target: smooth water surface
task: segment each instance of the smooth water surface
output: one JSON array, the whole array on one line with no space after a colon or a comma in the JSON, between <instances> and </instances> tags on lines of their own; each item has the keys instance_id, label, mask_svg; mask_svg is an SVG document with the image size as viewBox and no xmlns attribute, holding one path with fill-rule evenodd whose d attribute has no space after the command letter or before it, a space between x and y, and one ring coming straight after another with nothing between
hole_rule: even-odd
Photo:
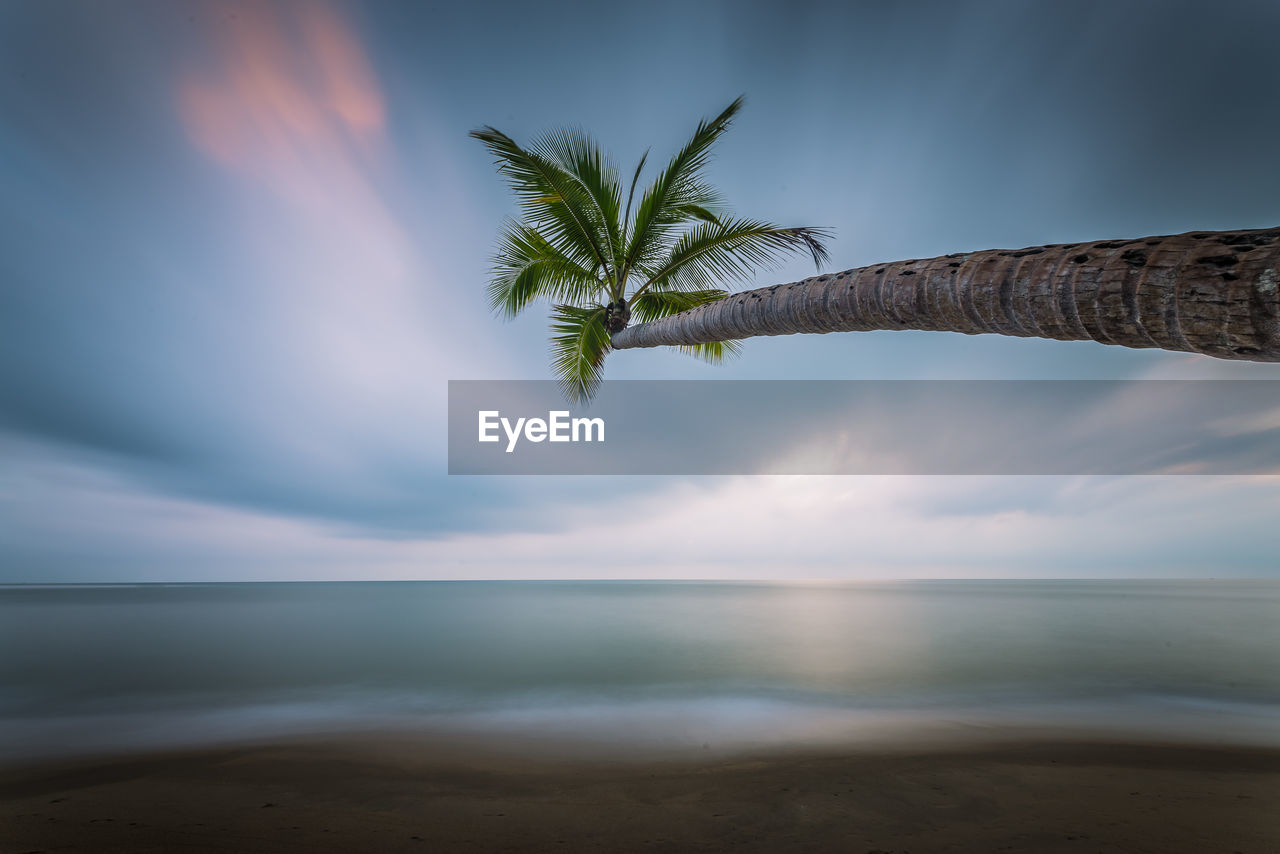
<instances>
[{"instance_id":1,"label":"smooth water surface","mask_svg":"<svg viewBox=\"0 0 1280 854\"><path fill-rule=\"evenodd\" d=\"M1046 726L1280 744L1280 581L938 581L934 582L771 584L636 582L448 582L0 587L0 756L30 756L180 744L337 729L461 727L498 734L553 734L625 746L767 744L827 732L845 737L940 724L976 727Z\"/></svg>"}]
</instances>

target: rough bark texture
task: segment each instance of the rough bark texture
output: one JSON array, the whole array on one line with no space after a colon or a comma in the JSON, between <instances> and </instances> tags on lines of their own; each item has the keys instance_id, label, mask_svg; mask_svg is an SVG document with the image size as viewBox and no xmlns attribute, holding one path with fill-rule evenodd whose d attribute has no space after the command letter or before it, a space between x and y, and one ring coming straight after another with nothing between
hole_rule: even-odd
<instances>
[{"instance_id":1,"label":"rough bark texture","mask_svg":"<svg viewBox=\"0 0 1280 854\"><path fill-rule=\"evenodd\" d=\"M765 335L906 329L1096 341L1123 346L1193 352L1226 359L1280 362L1280 228L1247 231L1212 232L965 253L869 266L744 292L658 321L628 328L611 336L614 349L695 344Z\"/></svg>"}]
</instances>

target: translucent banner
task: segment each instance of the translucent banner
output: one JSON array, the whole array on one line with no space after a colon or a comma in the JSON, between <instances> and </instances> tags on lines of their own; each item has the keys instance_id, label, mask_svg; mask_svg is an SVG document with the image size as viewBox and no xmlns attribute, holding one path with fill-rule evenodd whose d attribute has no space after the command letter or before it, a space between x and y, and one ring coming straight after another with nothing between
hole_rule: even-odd
<instances>
[{"instance_id":1,"label":"translucent banner","mask_svg":"<svg viewBox=\"0 0 1280 854\"><path fill-rule=\"evenodd\" d=\"M1199 380L1091 381L891 381L606 381L589 407L570 406L552 381L450 381L448 473L458 475L512 474L597 475L850 474L1057 475L1086 474L1280 474L1280 382Z\"/></svg>"}]
</instances>

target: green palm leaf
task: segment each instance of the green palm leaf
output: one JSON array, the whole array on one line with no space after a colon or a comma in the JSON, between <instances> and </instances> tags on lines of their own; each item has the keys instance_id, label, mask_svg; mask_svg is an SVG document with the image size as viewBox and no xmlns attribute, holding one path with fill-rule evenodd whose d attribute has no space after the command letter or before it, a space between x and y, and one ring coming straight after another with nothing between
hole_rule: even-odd
<instances>
[{"instance_id":1,"label":"green palm leaf","mask_svg":"<svg viewBox=\"0 0 1280 854\"><path fill-rule=\"evenodd\" d=\"M717 341L694 345L683 345L676 347L677 350L711 364L718 364L729 358L739 355L741 351L740 341L732 340Z\"/></svg>"},{"instance_id":2,"label":"green palm leaf","mask_svg":"<svg viewBox=\"0 0 1280 854\"><path fill-rule=\"evenodd\" d=\"M651 290L635 298L631 304L635 317L642 322L649 322L673 315L728 296L728 291L719 289L685 291Z\"/></svg>"},{"instance_id":3,"label":"green palm leaf","mask_svg":"<svg viewBox=\"0 0 1280 854\"><path fill-rule=\"evenodd\" d=\"M490 126L472 132L471 136L482 141L498 157L499 169L508 179L521 202L521 207L528 224L538 229L551 244L566 254L588 254L599 267L609 274L610 262L601 230L601 221L595 201L579 181L560 165L535 152L525 150L504 134Z\"/></svg>"},{"instance_id":4,"label":"green palm leaf","mask_svg":"<svg viewBox=\"0 0 1280 854\"><path fill-rule=\"evenodd\" d=\"M553 370L563 393L570 402L579 403L586 402L592 397L602 378L603 363L610 346L610 337L604 323L606 308L597 304L584 308L568 305L555 305L552 310L551 347Z\"/></svg>"},{"instance_id":5,"label":"green palm leaf","mask_svg":"<svg viewBox=\"0 0 1280 854\"><path fill-rule=\"evenodd\" d=\"M491 306L506 317L514 317L533 300L541 297L564 302L579 302L598 297L604 288L597 269L591 270L585 266L591 259L569 257L549 242L536 230L520 223L508 222L500 239L488 292Z\"/></svg>"},{"instance_id":6,"label":"green palm leaf","mask_svg":"<svg viewBox=\"0 0 1280 854\"><path fill-rule=\"evenodd\" d=\"M619 215L621 206L621 188L615 164L601 152L597 143L579 129L565 129L546 134L530 144L529 150L545 160L558 166L576 181L590 203L590 219L610 268L617 271L622 248L622 229Z\"/></svg>"},{"instance_id":7,"label":"green palm leaf","mask_svg":"<svg viewBox=\"0 0 1280 854\"><path fill-rule=\"evenodd\" d=\"M670 226L686 221L692 216L690 207L712 212L720 203L719 195L697 175L708 163L713 145L728 128L744 101L740 96L711 121L701 122L692 137L644 193L637 210L626 255L624 272L639 263L653 244L666 236Z\"/></svg>"},{"instance_id":8,"label":"green palm leaf","mask_svg":"<svg viewBox=\"0 0 1280 854\"><path fill-rule=\"evenodd\" d=\"M808 227L781 227L768 223L743 218L718 222L702 223L689 230L676 241L665 257L646 264L644 271L649 280L637 290L633 298L649 289L672 290L705 290L725 281L746 278L759 269L776 265L784 255L797 251L808 251L818 267L828 259L823 240L830 235L827 229Z\"/></svg>"},{"instance_id":9,"label":"green palm leaf","mask_svg":"<svg viewBox=\"0 0 1280 854\"><path fill-rule=\"evenodd\" d=\"M628 228L631 221L631 210L636 188L640 177L646 164L649 152L647 149L640 159L634 172L627 198L626 208L624 212L622 224L624 228Z\"/></svg>"}]
</instances>

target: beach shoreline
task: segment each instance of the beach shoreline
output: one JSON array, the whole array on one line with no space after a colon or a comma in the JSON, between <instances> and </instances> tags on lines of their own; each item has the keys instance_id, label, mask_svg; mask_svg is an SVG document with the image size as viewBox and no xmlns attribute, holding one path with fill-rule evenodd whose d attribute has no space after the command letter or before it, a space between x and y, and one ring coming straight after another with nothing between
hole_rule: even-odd
<instances>
[{"instance_id":1,"label":"beach shoreline","mask_svg":"<svg viewBox=\"0 0 1280 854\"><path fill-rule=\"evenodd\" d=\"M1280 848L1280 749L1217 744L1101 739L1047 731L870 746L815 745L728 754L645 756L622 752L567 750L545 742L396 734L348 733L260 741L216 747L11 765L0 774L0 837L5 852L296 851L706 851L995 852L1267 852Z\"/></svg>"}]
</instances>

